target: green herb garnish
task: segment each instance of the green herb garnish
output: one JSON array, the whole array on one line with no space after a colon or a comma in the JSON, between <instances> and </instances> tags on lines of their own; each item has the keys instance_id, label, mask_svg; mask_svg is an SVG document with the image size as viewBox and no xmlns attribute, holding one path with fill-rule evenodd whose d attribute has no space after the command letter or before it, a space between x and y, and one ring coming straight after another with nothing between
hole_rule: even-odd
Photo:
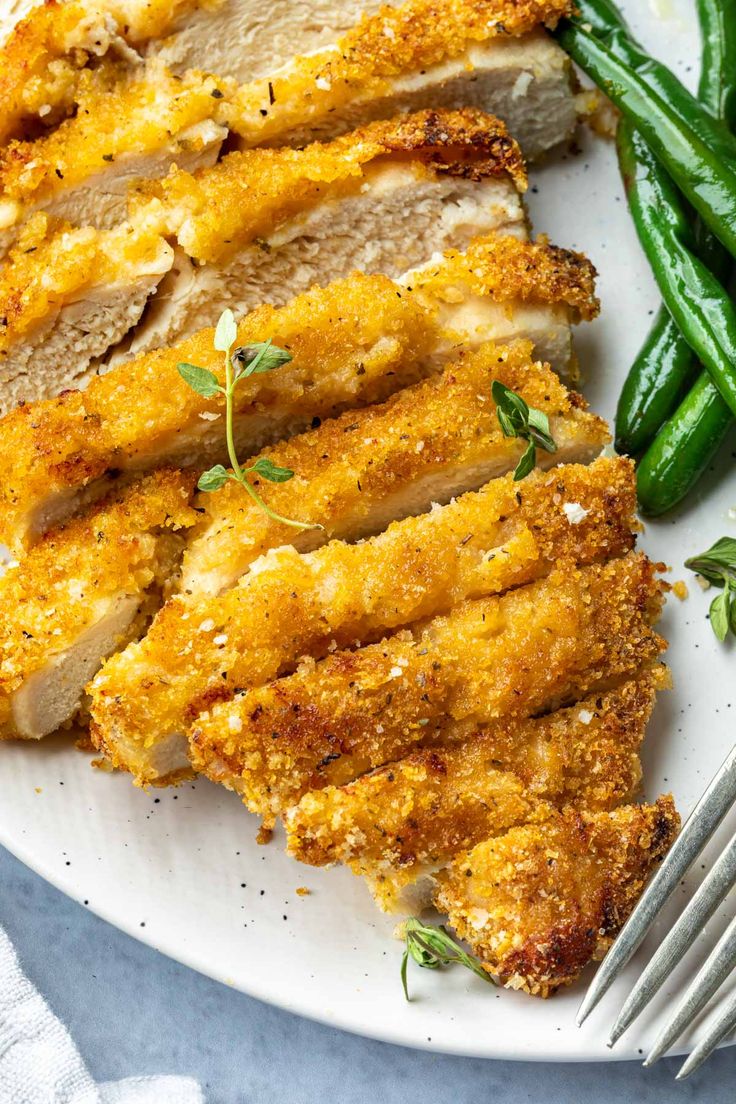
<instances>
[{"instance_id":1,"label":"green herb garnish","mask_svg":"<svg viewBox=\"0 0 736 1104\"><path fill-rule=\"evenodd\" d=\"M538 446L550 453L556 452L557 446L551 435L548 416L541 410L530 408L521 396L497 380L492 383L492 395L497 407L497 416L504 436L520 438L529 442L514 472L514 481L521 481L535 468L537 457L536 451Z\"/></svg>"},{"instance_id":2,"label":"green herb garnish","mask_svg":"<svg viewBox=\"0 0 736 1104\"><path fill-rule=\"evenodd\" d=\"M437 927L423 924L418 918L410 917L402 924L406 946L402 957L401 968L401 978L406 1000L410 1000L407 982L407 967L410 956L421 968L436 969L457 963L462 965L484 980L494 985L495 981L483 968L477 958L467 952L463 948L446 930L444 926Z\"/></svg>"},{"instance_id":3,"label":"green herb garnish","mask_svg":"<svg viewBox=\"0 0 736 1104\"><path fill-rule=\"evenodd\" d=\"M213 372L195 365L184 363L177 364L179 374L194 391L205 398L212 398L219 393L225 395L226 413L226 443L232 470L228 470L221 464L215 465L200 475L197 488L205 492L217 492L229 479L238 482L265 513L275 521L299 529L323 528L319 525L289 519L280 515L267 506L247 476L253 474L270 482L280 483L289 481L295 474L291 469L280 467L267 458L259 458L251 467L243 468L238 461L234 440L233 421L233 400L236 387L243 380L254 374L268 372L292 360L291 353L272 344L271 340L233 349L237 336L237 328L232 310L226 309L220 316L214 335L214 348L224 354L225 382L223 387Z\"/></svg>"},{"instance_id":4,"label":"green herb garnish","mask_svg":"<svg viewBox=\"0 0 736 1104\"><path fill-rule=\"evenodd\" d=\"M685 566L723 590L710 605L710 620L713 631L720 641L724 641L729 631L736 635L736 539L729 537L722 537L706 553L686 559Z\"/></svg>"}]
</instances>

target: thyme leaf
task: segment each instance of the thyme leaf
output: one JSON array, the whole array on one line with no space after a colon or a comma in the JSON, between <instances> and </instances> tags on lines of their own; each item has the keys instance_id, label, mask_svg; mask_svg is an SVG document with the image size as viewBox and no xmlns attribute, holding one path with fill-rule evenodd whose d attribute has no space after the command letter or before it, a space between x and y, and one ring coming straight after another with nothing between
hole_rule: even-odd
<instances>
[{"instance_id":1,"label":"thyme leaf","mask_svg":"<svg viewBox=\"0 0 736 1104\"><path fill-rule=\"evenodd\" d=\"M426 925L416 917L410 917L403 923L403 932L405 940L405 949L402 957L400 973L405 996L409 1000L407 969L410 958L422 968L435 969L458 963L470 970L485 981L495 985L496 983L477 958L466 951L447 931L444 926Z\"/></svg>"},{"instance_id":2,"label":"thyme leaf","mask_svg":"<svg viewBox=\"0 0 736 1104\"><path fill-rule=\"evenodd\" d=\"M232 310L226 309L219 318L214 335L214 349L224 354L225 384L221 385L216 375L207 369L183 362L176 365L180 376L195 392L206 398L212 398L219 393L224 395L226 411L226 441L231 470L218 463L203 473L198 480L198 488L205 493L220 490L229 479L238 482L262 510L275 521L297 529L323 528L322 526L287 518L273 511L264 501L248 477L252 473L269 482L280 483L289 481L295 474L291 469L279 466L266 457L258 458L251 467L243 468L238 459L234 439L234 394L238 384L244 379L254 374L270 371L289 362L292 358L289 352L274 345L271 340L232 349L237 339L237 327Z\"/></svg>"},{"instance_id":3,"label":"thyme leaf","mask_svg":"<svg viewBox=\"0 0 736 1104\"><path fill-rule=\"evenodd\" d=\"M551 435L548 416L542 411L529 406L522 397L496 379L492 384L492 396L496 405L497 418L505 437L516 437L527 441L527 446L514 472L514 481L521 481L536 467L538 446L551 454L557 451L557 445Z\"/></svg>"}]
</instances>

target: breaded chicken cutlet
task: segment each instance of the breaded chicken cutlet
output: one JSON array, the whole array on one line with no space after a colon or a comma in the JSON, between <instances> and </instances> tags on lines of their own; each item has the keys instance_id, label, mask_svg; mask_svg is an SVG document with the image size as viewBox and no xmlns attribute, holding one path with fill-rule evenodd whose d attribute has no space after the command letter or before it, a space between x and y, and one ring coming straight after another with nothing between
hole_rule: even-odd
<instances>
[{"instance_id":1,"label":"breaded chicken cutlet","mask_svg":"<svg viewBox=\"0 0 736 1104\"><path fill-rule=\"evenodd\" d=\"M668 684L667 670L658 664L608 693L592 695L572 706L536 719L497 721L455 744L444 742L422 748L342 786L310 791L285 816L288 849L295 858L316 866L342 862L366 880L377 902L385 911L416 911L431 902L432 876L457 854L514 826L548 820L557 808L572 803L586 811L609 810L634 797L642 773L638 752L659 688Z\"/></svg>"},{"instance_id":2,"label":"breaded chicken cutlet","mask_svg":"<svg viewBox=\"0 0 736 1104\"><path fill-rule=\"evenodd\" d=\"M0 577L0 738L38 739L74 718L82 702L84 688L104 657L140 634L155 611L180 561L184 531L197 518L190 506L195 477L161 469L50 533Z\"/></svg>"},{"instance_id":3,"label":"breaded chicken cutlet","mask_svg":"<svg viewBox=\"0 0 736 1104\"><path fill-rule=\"evenodd\" d=\"M664 598L654 567L643 555L631 555L586 567L560 563L548 577L504 594L458 603L450 612L353 651L338 650L323 660L305 659L296 672L261 687L244 690L202 713L191 730L190 752L195 769L241 794L247 806L271 823L308 790L348 782L360 774L409 753L416 746L441 737L458 739L499 718L523 718L561 706L632 675L661 654L666 643L652 630Z\"/></svg>"},{"instance_id":4,"label":"breaded chicken cutlet","mask_svg":"<svg viewBox=\"0 0 736 1104\"><path fill-rule=\"evenodd\" d=\"M499 121L478 111L428 112L373 124L338 140L300 150L258 150L229 154L217 165L193 175L177 168L165 180L142 183L131 205L130 220L111 230L78 229L39 213L26 224L14 249L0 266L0 400L6 408L82 383L99 369L100 357L111 363L178 341L215 322L226 306L240 315L266 302L277 307L314 284L324 284L358 270L394 277L450 248L466 249L474 238L494 232L528 236L519 194L527 182L519 149Z\"/></svg>"},{"instance_id":5,"label":"breaded chicken cutlet","mask_svg":"<svg viewBox=\"0 0 736 1104\"><path fill-rule=\"evenodd\" d=\"M549 246L505 237L479 240L463 253L453 252L409 276L411 286L380 276L356 275L304 293L282 308L261 307L239 322L237 345L271 339L292 354L291 362L270 373L251 375L235 392L234 441L241 455L250 455L268 443L304 430L316 418L332 417L343 410L378 401L434 371L452 358L459 344L473 349L489 341L530 338L540 359L551 346L554 367L570 357L570 320L595 316L594 269L583 257ZM129 361L92 380L85 391L70 391L52 400L21 406L0 421L4 447L0 459L0 539L16 550L29 545L44 531L108 489L115 479L163 464L204 467L226 459L222 394L205 399L187 386L176 368L180 361L202 366L223 377L222 356L213 348L213 330L208 329L173 347Z\"/></svg>"},{"instance_id":6,"label":"breaded chicken cutlet","mask_svg":"<svg viewBox=\"0 0 736 1104\"><path fill-rule=\"evenodd\" d=\"M9 231L41 204L59 216L107 229L121 218L126 183L136 178L164 175L171 164L213 163L229 129L246 145L303 144L318 135L334 135L371 120L410 110L479 106L499 113L517 130L528 157L569 137L576 122L568 58L539 28L546 22L551 26L570 9L569 0L409 0L405 5L373 11L330 45L271 70L240 86L217 69L219 51L210 51L211 36L203 40L201 56L180 72L171 72L160 58L149 56L142 65L121 66L113 61L80 69L59 58L57 83L36 72L58 47L51 17L37 35L28 23L5 48L7 72L5 82L10 109L6 130L23 129L23 119L47 107L52 118L72 112L48 133L11 141L0 160L0 228ZM240 39L226 44L235 53L248 57ZM23 51L31 58L27 69L17 58ZM114 18L105 38L116 35ZM309 22L309 9L302 6L304 22Z\"/></svg>"},{"instance_id":7,"label":"breaded chicken cutlet","mask_svg":"<svg viewBox=\"0 0 736 1104\"><path fill-rule=\"evenodd\" d=\"M271 461L296 473L287 483L259 487L273 510L285 517L295 517L320 527L296 532L263 512L240 486L231 481L217 492L197 496L200 520L190 535L182 567L180 591L188 597L215 595L233 585L258 555L285 542L304 552L332 539L355 541L379 532L394 520L427 510L506 472L518 462L523 445L502 436L490 390L496 378L548 415L557 448L554 453L539 452L538 465L543 468L569 462L587 462L595 458L610 438L604 423L588 412L579 394L567 391L546 365L531 359L531 344L519 342L506 346L487 345L445 368L441 373L401 391L386 402L346 413L263 454ZM611 469L611 503L629 476L620 469ZM590 492L597 481L597 469L590 472Z\"/></svg>"},{"instance_id":8,"label":"breaded chicken cutlet","mask_svg":"<svg viewBox=\"0 0 736 1104\"><path fill-rule=\"evenodd\" d=\"M160 781L188 769L186 729L199 712L243 687L257 686L294 667L301 655L321 656L336 648L379 638L384 632L451 608L467 598L504 591L546 574L558 558L587 563L629 550L634 499L632 470L629 465L600 461L592 468L562 468L546 477L539 475L521 491L508 476L428 514L398 522L373 539L353 546L336 541L319 550L301 556L289 545L254 563L239 585L217 597L196 602L174 599L162 610L145 639L110 661L92 683L94 740L116 766L130 771L142 782ZM579 525L571 525L563 504L562 493L576 496L582 516ZM165 666L166 680L157 677Z\"/></svg>"},{"instance_id":9,"label":"breaded chicken cutlet","mask_svg":"<svg viewBox=\"0 0 736 1104\"><path fill-rule=\"evenodd\" d=\"M664 857L679 829L680 820L671 797L660 797L654 805L625 806L609 812L586 813L570 807L539 824L517 827L460 855L439 876L434 902L462 938L467 940L488 971L499 977L504 985L544 997L575 980L589 961L601 959L630 913L655 865Z\"/></svg>"}]
</instances>

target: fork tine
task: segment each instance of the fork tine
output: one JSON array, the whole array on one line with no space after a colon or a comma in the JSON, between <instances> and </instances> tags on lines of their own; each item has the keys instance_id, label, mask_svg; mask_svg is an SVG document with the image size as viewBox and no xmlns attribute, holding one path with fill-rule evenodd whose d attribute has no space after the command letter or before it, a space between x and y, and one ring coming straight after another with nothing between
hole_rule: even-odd
<instances>
[{"instance_id":1,"label":"fork tine","mask_svg":"<svg viewBox=\"0 0 736 1104\"><path fill-rule=\"evenodd\" d=\"M714 913L736 881L736 834L730 842L648 964L625 1003L612 1029L608 1046L613 1046L620 1037L646 1006L690 947L694 939Z\"/></svg>"},{"instance_id":2,"label":"fork tine","mask_svg":"<svg viewBox=\"0 0 736 1104\"><path fill-rule=\"evenodd\" d=\"M692 1022L729 975L736 961L736 918L734 918L699 972L691 983L679 1004L658 1035L649 1054L644 1062L644 1066L650 1066L661 1057Z\"/></svg>"},{"instance_id":3,"label":"fork tine","mask_svg":"<svg viewBox=\"0 0 736 1104\"><path fill-rule=\"evenodd\" d=\"M663 905L715 830L736 798L736 746L730 753L698 802L681 832L600 966L582 1002L577 1017L577 1025L581 1025L606 992L640 945Z\"/></svg>"},{"instance_id":4,"label":"fork tine","mask_svg":"<svg viewBox=\"0 0 736 1104\"><path fill-rule=\"evenodd\" d=\"M684 1080L704 1063L722 1040L736 1028L736 994L733 994L727 1003L722 1013L710 1029L703 1040L690 1055L681 1068L676 1076L676 1080Z\"/></svg>"}]
</instances>

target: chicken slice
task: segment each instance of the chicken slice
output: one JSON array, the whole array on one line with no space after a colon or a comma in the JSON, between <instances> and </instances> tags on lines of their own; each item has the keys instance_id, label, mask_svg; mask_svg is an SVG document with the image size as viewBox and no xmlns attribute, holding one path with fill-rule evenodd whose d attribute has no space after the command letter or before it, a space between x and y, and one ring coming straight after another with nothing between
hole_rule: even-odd
<instances>
[{"instance_id":1,"label":"chicken slice","mask_svg":"<svg viewBox=\"0 0 736 1104\"><path fill-rule=\"evenodd\" d=\"M206 3L199 0L195 9L165 39L149 43L148 52L154 53L176 72L205 66L222 75L243 82L264 75L292 58L296 46L301 54L307 54L332 42L351 28L363 14L376 12L382 5L382 0L301 0L273 0L266 6L259 0L216 0Z\"/></svg>"},{"instance_id":2,"label":"chicken slice","mask_svg":"<svg viewBox=\"0 0 736 1104\"><path fill-rule=\"evenodd\" d=\"M173 250L158 233L124 225L115 230L102 232L56 224L40 213L30 220L9 256L0 267L0 412L6 413L22 402L42 399L72 385L84 384L94 373L93 360L118 341L138 322L152 293L173 263Z\"/></svg>"},{"instance_id":3,"label":"chicken slice","mask_svg":"<svg viewBox=\"0 0 736 1104\"><path fill-rule=\"evenodd\" d=\"M498 120L477 110L428 112L371 124L331 143L311 145L305 149L262 149L230 153L216 166L191 174L175 168L164 181L150 181L136 191L130 217L149 231L156 229L178 248L178 261L147 307L146 315L121 352L126 356L171 343L215 322L224 307L242 313L265 301L278 306L315 283L323 284L357 270L395 277L447 248L465 249L474 238L497 231L527 238L525 216L518 192L525 189L526 178L519 148Z\"/></svg>"},{"instance_id":4,"label":"chicken slice","mask_svg":"<svg viewBox=\"0 0 736 1104\"><path fill-rule=\"evenodd\" d=\"M582 569L562 562L547 578L501 595L463 602L446 614L354 651L338 651L321 661L306 658L295 673L263 686L245 690L203 713L192 727L190 751L194 768L241 794L248 807L271 821L309 790L351 781L359 774L403 756L420 743L471 735L478 727L501 718L521 718L552 709L630 675L658 656L666 644L650 627L662 608L663 588L646 556L633 555ZM210 704L239 688L237 678L210 691Z\"/></svg>"},{"instance_id":5,"label":"chicken slice","mask_svg":"<svg viewBox=\"0 0 736 1104\"><path fill-rule=\"evenodd\" d=\"M591 695L574 706L535 719L496 721L457 744L424 747L397 762L386 765L343 786L309 792L285 815L288 849L295 858L313 865L348 864L355 874L364 876L378 904L386 911L415 911L429 903L425 897L434 875L459 852L520 824L548 819L556 806L574 802L576 807L590 811L610 809L633 797L642 775L638 751L660 687L669 684L667 670L659 664L608 693Z\"/></svg>"},{"instance_id":6,"label":"chicken slice","mask_svg":"<svg viewBox=\"0 0 736 1104\"><path fill-rule=\"evenodd\" d=\"M475 347L495 338L527 337L535 343L537 355L550 343L559 349L559 334L575 316L592 317L596 311L593 267L578 255L508 237L481 241L472 247L473 272L460 273L462 255L449 254L444 284L442 258L424 278L425 286L412 290L385 277L357 275L302 294L282 308L260 307L239 324L238 345L271 339L291 352L293 360L275 371L251 376L237 387L234 415L235 442L241 456L252 454L266 444L303 430L316 418L331 417L345 409L382 400L456 356L458 346ZM128 362L91 381L87 389L18 408L0 421L4 449L0 453L0 539L15 549L30 545L45 529L72 514L82 502L101 496L118 477L164 464L203 466L225 459L222 395L207 400L186 386L175 366L184 360L223 375L222 356L214 351L211 328L177 345ZM476 292L465 301L462 280L470 281Z\"/></svg>"},{"instance_id":7,"label":"chicken slice","mask_svg":"<svg viewBox=\"0 0 736 1104\"><path fill-rule=\"evenodd\" d=\"M297 57L271 73L243 85L222 106L221 117L246 145L301 144L322 133L334 134L368 120L426 106L452 108L477 105L502 117L517 137L526 156L533 157L571 137L576 122L569 59L540 27L553 25L572 8L567 0L438 0L408 0L403 4L370 14L338 40L313 53Z\"/></svg>"},{"instance_id":8,"label":"chicken slice","mask_svg":"<svg viewBox=\"0 0 736 1104\"><path fill-rule=\"evenodd\" d=\"M383 9L313 56L301 57L270 75L244 85L191 68L179 77L154 56L120 78L119 67L107 65L82 70L75 81L75 114L36 139L13 139L0 155L0 226L7 247L19 222L42 205L46 211L79 224L108 229L124 217L124 190L134 179L165 175L172 162L186 168L215 161L229 129L246 145L303 144L319 134L331 136L373 119L422 108L484 107L506 119L529 157L571 136L576 121L568 58L543 31L528 35L544 21L551 24L570 7L569 0L494 0L491 5L473 0L410 0L401 7Z\"/></svg>"},{"instance_id":9,"label":"chicken slice","mask_svg":"<svg viewBox=\"0 0 736 1104\"><path fill-rule=\"evenodd\" d=\"M664 796L651 805L630 805L608 812L587 813L570 808L539 824L511 828L505 835L485 841L459 857L439 876L435 902L439 910L447 913L452 926L481 959L486 969L506 986L544 997L575 980L589 961L601 959L629 915L654 867L665 855L679 830L680 820L670 796Z\"/></svg>"},{"instance_id":10,"label":"chicken slice","mask_svg":"<svg viewBox=\"0 0 736 1104\"><path fill-rule=\"evenodd\" d=\"M523 396L529 405L547 412L558 448L555 453L538 452L538 462L543 468L569 461L587 462L597 455L609 438L605 423L588 413L580 396L567 391L545 364L531 362L528 342L507 346L487 345L446 368L442 373L402 391L383 404L351 411L266 453L273 463L297 473L287 483L258 486L271 508L284 517L295 517L323 528L297 531L264 514L240 485L229 481L221 490L198 496L199 524L191 531L182 567L181 591L188 596L216 595L234 584L260 554L285 542L304 552L335 538L353 541L381 532L393 520L423 512L508 471L519 459L523 445L502 436L491 394L492 380L498 379ZM613 496L630 485L630 471L620 466L605 469ZM594 487L582 476L583 495ZM581 481L568 494L573 501Z\"/></svg>"},{"instance_id":11,"label":"chicken slice","mask_svg":"<svg viewBox=\"0 0 736 1104\"><path fill-rule=\"evenodd\" d=\"M39 739L72 719L81 707L85 685L106 657L141 632L160 602L163 588L175 570L184 544L182 531L197 517L190 507L193 479L179 472L161 470L45 536L20 562L12 564L0 579L0 738Z\"/></svg>"},{"instance_id":12,"label":"chicken slice","mask_svg":"<svg viewBox=\"0 0 736 1104\"><path fill-rule=\"evenodd\" d=\"M24 219L39 209L78 225L110 230L125 218L127 190L136 180L165 175L173 163L187 170L215 162L227 130L213 119L213 107L222 93L218 79L196 71L177 79L154 59L142 73L137 70L121 84L107 68L82 73L79 80L77 113L52 131L33 140L13 140L0 150L0 247L8 248Z\"/></svg>"},{"instance_id":13,"label":"chicken slice","mask_svg":"<svg viewBox=\"0 0 736 1104\"><path fill-rule=\"evenodd\" d=\"M0 50L0 100L3 104L3 115L0 121L0 145L10 138L31 137L58 122L75 109L82 71L106 64L115 65L121 70L141 64L141 50L148 41L178 27L204 0L43 0L4 0L4 7L10 4L13 23Z\"/></svg>"},{"instance_id":14,"label":"chicken slice","mask_svg":"<svg viewBox=\"0 0 736 1104\"><path fill-rule=\"evenodd\" d=\"M585 468L559 469L520 491L508 477L422 516L393 524L385 533L355 546L336 541L321 549L301 556L287 544L254 563L237 588L194 604L181 598L170 601L157 617L144 641L112 660L93 683L95 739L114 763L148 782L155 778L155 762L175 763L171 770L187 769L186 730L189 722L211 703L232 696L235 689L261 684L294 667L300 655L320 656L337 647L378 638L386 631L440 612L469 597L497 593L546 574L559 556L588 562L630 549L634 496L631 468L601 462L589 479ZM562 501L560 487L584 500L580 526L570 524ZM157 678L165 665L166 680Z\"/></svg>"},{"instance_id":15,"label":"chicken slice","mask_svg":"<svg viewBox=\"0 0 736 1104\"><path fill-rule=\"evenodd\" d=\"M374 125L333 143L304 150L262 150L231 154L218 166L193 175L177 169L162 184L150 180L137 197L131 222L112 231L74 230L39 213L27 225L9 259L0 268L0 315L7 323L0 331L0 391L4 410L82 383L99 368L95 357L114 363L179 340L216 321L225 306L242 313L266 301L279 306L317 282L324 283L361 269L393 276L449 247L466 247L476 235L498 230L526 238L525 216L517 191L526 185L520 150L497 120L478 112L428 113Z\"/></svg>"}]
</instances>

